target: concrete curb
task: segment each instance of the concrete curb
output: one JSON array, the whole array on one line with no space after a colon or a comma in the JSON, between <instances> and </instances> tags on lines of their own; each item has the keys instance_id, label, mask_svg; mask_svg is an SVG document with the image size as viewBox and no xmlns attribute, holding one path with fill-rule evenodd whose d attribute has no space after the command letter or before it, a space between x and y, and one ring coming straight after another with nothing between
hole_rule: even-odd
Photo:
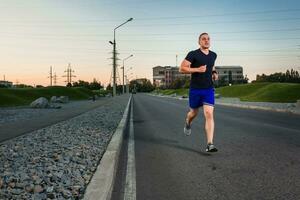
<instances>
[{"instance_id":1,"label":"concrete curb","mask_svg":"<svg viewBox=\"0 0 300 200\"><path fill-rule=\"evenodd\" d=\"M119 155L123 140L123 136L128 120L129 113L130 109L129 110L132 99L132 94L130 97L122 118L109 143L107 148L98 166L96 171L86 189L83 200L110 200L111 198L113 188L118 164Z\"/></svg>"},{"instance_id":2,"label":"concrete curb","mask_svg":"<svg viewBox=\"0 0 300 200\"><path fill-rule=\"evenodd\" d=\"M298 109L291 110L287 109L280 109L269 107L257 106L251 105L235 104L231 103L215 102L216 105L228 106L233 107L249 109L264 110L277 112L290 113L300 115L300 109L296 110ZM159 95L149 94L149 95L153 96L169 98L177 99L182 100L188 100L188 98L175 97L164 95Z\"/></svg>"}]
</instances>

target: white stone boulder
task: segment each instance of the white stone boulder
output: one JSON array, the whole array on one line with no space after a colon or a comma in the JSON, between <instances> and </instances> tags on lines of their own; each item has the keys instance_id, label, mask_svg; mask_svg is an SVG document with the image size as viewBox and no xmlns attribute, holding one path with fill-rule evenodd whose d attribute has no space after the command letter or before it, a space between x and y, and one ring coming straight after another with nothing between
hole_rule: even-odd
<instances>
[{"instance_id":1,"label":"white stone boulder","mask_svg":"<svg viewBox=\"0 0 300 200\"><path fill-rule=\"evenodd\" d=\"M300 100L297 100L296 105L297 108L300 108Z\"/></svg>"},{"instance_id":2,"label":"white stone boulder","mask_svg":"<svg viewBox=\"0 0 300 200\"><path fill-rule=\"evenodd\" d=\"M51 103L57 103L58 97L56 96L52 96L50 100Z\"/></svg>"},{"instance_id":3,"label":"white stone boulder","mask_svg":"<svg viewBox=\"0 0 300 200\"><path fill-rule=\"evenodd\" d=\"M45 97L41 97L37 99L30 104L30 107L35 108L47 108L49 107L49 103L47 99Z\"/></svg>"},{"instance_id":4,"label":"white stone boulder","mask_svg":"<svg viewBox=\"0 0 300 200\"><path fill-rule=\"evenodd\" d=\"M60 96L57 100L57 102L62 103L68 103L69 101L69 97L67 96Z\"/></svg>"}]
</instances>

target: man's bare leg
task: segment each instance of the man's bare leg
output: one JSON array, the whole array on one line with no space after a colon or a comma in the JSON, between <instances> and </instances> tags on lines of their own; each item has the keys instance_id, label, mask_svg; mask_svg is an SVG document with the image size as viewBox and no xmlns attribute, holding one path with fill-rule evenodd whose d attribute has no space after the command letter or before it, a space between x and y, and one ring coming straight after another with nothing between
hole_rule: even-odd
<instances>
[{"instance_id":1,"label":"man's bare leg","mask_svg":"<svg viewBox=\"0 0 300 200\"><path fill-rule=\"evenodd\" d=\"M186 118L186 122L184 128L184 134L187 136L191 135L191 124L192 120L196 117L198 113L198 109L194 109L190 108L190 110L187 114Z\"/></svg>"},{"instance_id":2,"label":"man's bare leg","mask_svg":"<svg viewBox=\"0 0 300 200\"><path fill-rule=\"evenodd\" d=\"M214 117L213 115L214 107L209 105L204 105L203 108L205 119L205 129L207 140L207 145L206 152L216 152L219 150L213 145L214 127Z\"/></svg>"},{"instance_id":3,"label":"man's bare leg","mask_svg":"<svg viewBox=\"0 0 300 200\"><path fill-rule=\"evenodd\" d=\"M214 107L209 105L203 105L203 109L205 118L205 128L207 140L207 144L213 144L214 128L214 117L213 115Z\"/></svg>"},{"instance_id":4,"label":"man's bare leg","mask_svg":"<svg viewBox=\"0 0 300 200\"><path fill-rule=\"evenodd\" d=\"M197 116L199 109L198 108L194 109L190 108L190 111L187 113L186 122L190 125L193 119Z\"/></svg>"}]
</instances>

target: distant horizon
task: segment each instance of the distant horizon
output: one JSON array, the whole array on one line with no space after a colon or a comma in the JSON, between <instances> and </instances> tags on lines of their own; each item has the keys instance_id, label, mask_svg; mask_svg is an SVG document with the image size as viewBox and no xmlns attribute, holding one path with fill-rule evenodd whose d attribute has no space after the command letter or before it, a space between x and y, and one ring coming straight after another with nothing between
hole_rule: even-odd
<instances>
[{"instance_id":1,"label":"distant horizon","mask_svg":"<svg viewBox=\"0 0 300 200\"><path fill-rule=\"evenodd\" d=\"M216 66L242 66L244 73L250 80L254 80L257 74L269 74L277 72L284 72L290 68L300 71L300 2L295 0L281 1L255 1L227 0L202 2L194 0L181 1L161 0L129 0L125 2L120 0L108 1L88 0L84 1L76 0L71 3L66 0L47 0L41 1L31 0L25 1L19 0L1 1L0 22L1 26L0 37L0 80L6 75L6 80L31 85L49 86L49 69L51 65L58 78L57 85L65 85L64 71L70 62L75 74L74 81L81 80L90 82L95 78L106 86L110 82L112 69L112 45L108 42L113 39L113 29L133 16L134 20L116 31L116 41L119 60L118 74L121 75L122 60L133 53L133 57L125 61L125 71L132 67L130 78L146 78L152 80L152 68L158 65L163 66L176 66L176 55L178 55L177 66L183 60L188 52L197 48L198 35L202 32L208 32L211 37L211 50L217 53L218 57L216 62Z\"/></svg>"},{"instance_id":2,"label":"distant horizon","mask_svg":"<svg viewBox=\"0 0 300 200\"><path fill-rule=\"evenodd\" d=\"M268 75L275 73L286 73L287 70L291 70L292 69L299 72L300 73L297 69L291 68L289 68L284 71L268 73L257 74L254 79L250 80L249 78L249 83L250 83L255 80L257 75L263 75L261 74ZM215 67L243 67L239 65L216 65ZM145 78L151 81L152 84L153 82L153 78L140 77L138 78L134 78L131 80L141 79L145 79ZM75 82L82 81L91 82L95 81L94 80L90 81L81 79L79 79L75 81L72 81L72 85ZM14 84L14 82L6 79L5 77L5 81L4 79L2 80L0 78L0 81L4 81L12 82L14 86L15 85L19 85L24 83L22 83ZM158 65L154 67L178 67L178 68L180 67L175 65L173 66L169 65L163 66ZM105 84L98 80L96 80L99 83L106 88L109 84ZM62 85L55 84L57 85L52 84L52 86L65 86L68 84ZM51 86L50 84L48 85L40 85L46 87ZM38 84L36 85L28 85L34 87L38 85L40 84ZM244 74L244 77L248 76ZM121 85L123 84L119 84L117 85ZM27 85L29 84L24 84Z\"/></svg>"}]
</instances>

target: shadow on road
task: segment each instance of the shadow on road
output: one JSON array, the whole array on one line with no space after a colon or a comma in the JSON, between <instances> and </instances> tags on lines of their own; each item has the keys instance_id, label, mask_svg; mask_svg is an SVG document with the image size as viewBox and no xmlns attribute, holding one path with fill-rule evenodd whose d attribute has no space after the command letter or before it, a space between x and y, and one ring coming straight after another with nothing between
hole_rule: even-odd
<instances>
[{"instance_id":1,"label":"shadow on road","mask_svg":"<svg viewBox=\"0 0 300 200\"><path fill-rule=\"evenodd\" d=\"M203 152L195 149L180 145L178 145L178 141L176 140L168 139L160 137L159 138L155 137L148 137L136 135L135 138L135 140L143 141L143 142L155 144L168 146L169 147L180 149L182 150L191 152L199 154L203 156L211 156L211 154L209 153Z\"/></svg>"}]
</instances>

